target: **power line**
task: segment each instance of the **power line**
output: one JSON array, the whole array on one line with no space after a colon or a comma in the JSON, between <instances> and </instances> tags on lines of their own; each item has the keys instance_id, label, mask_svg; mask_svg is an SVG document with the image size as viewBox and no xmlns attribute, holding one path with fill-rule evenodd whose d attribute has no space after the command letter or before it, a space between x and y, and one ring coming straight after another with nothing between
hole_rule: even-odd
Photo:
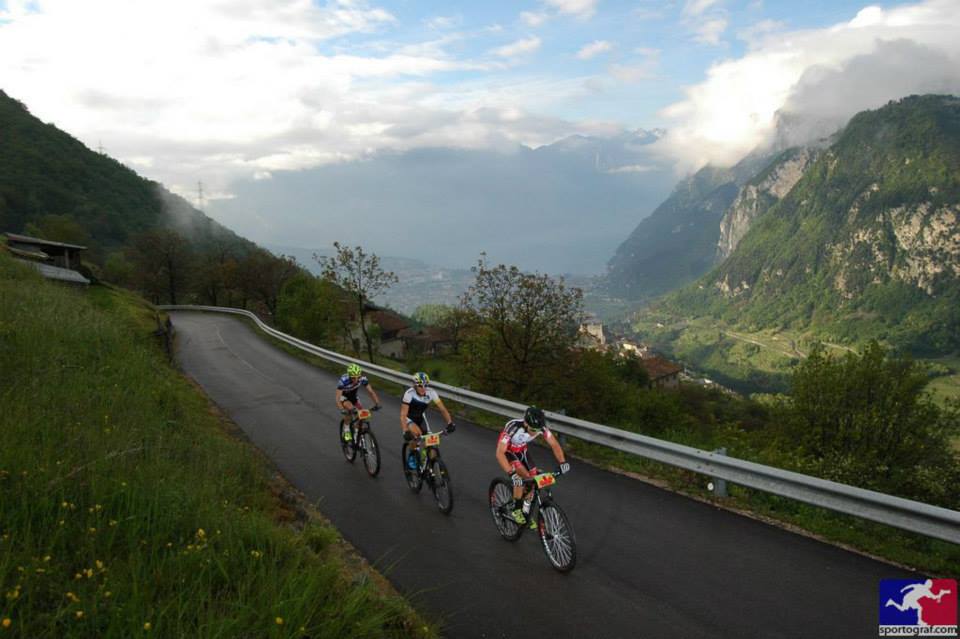
<instances>
[{"instance_id":1,"label":"power line","mask_svg":"<svg viewBox=\"0 0 960 639\"><path fill-rule=\"evenodd\" d=\"M198 181L197 186L198 184L197 206L198 210L203 210L204 206L204 198L202 181Z\"/></svg>"}]
</instances>

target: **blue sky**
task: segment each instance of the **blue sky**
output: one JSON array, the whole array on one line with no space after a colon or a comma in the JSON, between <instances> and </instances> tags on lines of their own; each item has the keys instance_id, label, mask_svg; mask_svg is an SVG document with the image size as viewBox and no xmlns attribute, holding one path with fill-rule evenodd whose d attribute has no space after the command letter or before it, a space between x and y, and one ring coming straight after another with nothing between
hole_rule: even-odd
<instances>
[{"instance_id":1,"label":"blue sky","mask_svg":"<svg viewBox=\"0 0 960 639\"><path fill-rule=\"evenodd\" d=\"M529 54L518 56L515 66L492 73L488 70L452 71L434 76L435 83L451 86L473 81L497 81L508 84L536 78L587 82L606 73L611 66L648 67L644 78L626 84L596 83L593 90L558 102L544 101L543 112L563 118L607 120L642 129L667 125L658 112L665 106L682 98L684 88L702 80L708 67L718 60L741 57L748 49L749 30L760 25L779 31L826 27L853 18L866 3L846 1L773 2L769 0L714 3L698 15L690 15L684 2L626 2L612 0L595 2L595 11L587 17L552 12L539 2L380 2L398 20L386 33L350 34L322 45L332 52L380 51L390 47L416 45L430 39L450 39L443 47L457 58L482 60L494 49L531 38L539 38L540 46ZM697 40L697 29L709 19L720 19L726 23L715 43ZM576 57L583 47L595 42L609 43L610 49L586 59ZM542 11L551 17L535 27L523 19L522 14ZM875 7L892 6L896 3L874 3Z\"/></svg>"}]
</instances>

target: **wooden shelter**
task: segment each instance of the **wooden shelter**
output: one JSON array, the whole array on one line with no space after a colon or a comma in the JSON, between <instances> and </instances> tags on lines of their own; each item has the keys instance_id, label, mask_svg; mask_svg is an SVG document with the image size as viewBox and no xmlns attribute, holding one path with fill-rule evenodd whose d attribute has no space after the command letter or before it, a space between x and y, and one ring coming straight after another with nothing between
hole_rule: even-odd
<instances>
[{"instance_id":1,"label":"wooden shelter","mask_svg":"<svg viewBox=\"0 0 960 639\"><path fill-rule=\"evenodd\" d=\"M87 250L87 247L41 239L7 232L3 235L7 238L7 248L11 254L20 261L29 264L35 268L46 278L66 282L85 285L91 284L89 280L76 270L81 264L80 252Z\"/></svg>"}]
</instances>

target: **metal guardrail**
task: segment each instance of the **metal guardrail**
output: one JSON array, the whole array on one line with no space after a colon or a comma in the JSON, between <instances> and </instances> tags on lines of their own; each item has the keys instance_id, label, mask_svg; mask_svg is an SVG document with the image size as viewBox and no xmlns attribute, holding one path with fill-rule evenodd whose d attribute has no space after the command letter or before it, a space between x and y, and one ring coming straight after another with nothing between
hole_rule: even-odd
<instances>
[{"instance_id":1,"label":"metal guardrail","mask_svg":"<svg viewBox=\"0 0 960 639\"><path fill-rule=\"evenodd\" d=\"M954 543L960 544L960 512L730 457L718 452L710 452L547 411L553 430L583 440L730 482ZM403 385L409 384L409 375L319 347L281 332L265 324L252 312L239 309L205 306L169 305L157 307L167 310L204 311L238 314L253 320L261 330L275 338L322 358L341 364L357 363L362 365L366 373ZM525 410L525 405L437 382L431 385L446 397L466 405L507 417L515 417Z\"/></svg>"}]
</instances>

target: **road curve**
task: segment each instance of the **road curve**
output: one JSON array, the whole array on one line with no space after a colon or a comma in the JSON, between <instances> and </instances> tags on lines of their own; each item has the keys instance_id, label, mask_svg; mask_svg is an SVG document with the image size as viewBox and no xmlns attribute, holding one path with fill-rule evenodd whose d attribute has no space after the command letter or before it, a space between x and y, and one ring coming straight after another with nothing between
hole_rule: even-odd
<instances>
[{"instance_id":1,"label":"road curve","mask_svg":"<svg viewBox=\"0 0 960 639\"><path fill-rule=\"evenodd\" d=\"M580 560L571 575L561 575L550 568L535 535L526 535L515 545L502 541L495 530L486 505L486 487L499 470L493 458L496 433L465 423L443 443L443 454L454 482L456 505L449 518L438 512L427 489L415 496L404 484L400 460L399 399L380 392L385 410L375 415L374 428L385 454L379 478L369 479L359 463L346 464L336 443L335 377L294 358L265 342L246 323L229 316L188 312L171 313L178 332L178 363L275 463L282 473L328 516L344 536L421 609L445 622L445 635L452 638L551 637L564 638L848 638L877 636L879 579L913 576L899 569L573 460L573 472L555 491L556 501L565 509L576 530ZM537 457L546 463L546 452L537 450Z\"/></svg>"}]
</instances>

